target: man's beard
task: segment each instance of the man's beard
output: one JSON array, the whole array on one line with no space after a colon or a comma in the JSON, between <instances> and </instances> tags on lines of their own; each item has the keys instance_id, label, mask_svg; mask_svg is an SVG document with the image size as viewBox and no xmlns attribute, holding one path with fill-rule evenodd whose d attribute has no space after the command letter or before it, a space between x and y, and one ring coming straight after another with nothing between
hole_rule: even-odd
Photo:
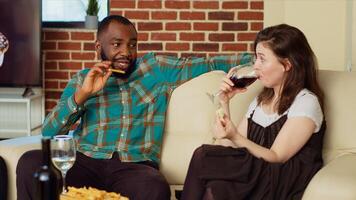
<instances>
[{"instance_id":1,"label":"man's beard","mask_svg":"<svg viewBox=\"0 0 356 200\"><path fill-rule=\"evenodd\" d=\"M104 61L109 60L105 54L104 51L101 51L100 56L101 56L101 60Z\"/></svg>"},{"instance_id":2,"label":"man's beard","mask_svg":"<svg viewBox=\"0 0 356 200\"><path fill-rule=\"evenodd\" d=\"M134 69L134 67L133 67L131 62L128 68L125 72L124 74L114 72L113 71L111 76L113 76L117 78L125 79L129 77L133 71ZM101 51L100 55L103 62L104 61L111 61L113 63L114 61L113 60L109 60L105 53L103 52L105 51ZM115 69L112 66L110 67L113 69Z\"/></svg>"}]
</instances>

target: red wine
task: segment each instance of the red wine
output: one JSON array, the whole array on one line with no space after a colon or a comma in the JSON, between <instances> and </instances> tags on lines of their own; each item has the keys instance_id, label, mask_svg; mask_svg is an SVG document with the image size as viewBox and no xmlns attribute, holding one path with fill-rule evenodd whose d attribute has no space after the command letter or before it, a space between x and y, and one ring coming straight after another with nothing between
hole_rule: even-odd
<instances>
[{"instance_id":1,"label":"red wine","mask_svg":"<svg viewBox=\"0 0 356 200\"><path fill-rule=\"evenodd\" d=\"M233 76L229 78L231 79L230 80L234 83L234 87L239 88L244 88L250 85L256 81L257 79L257 77L253 77L249 76L251 77L245 76L247 77L242 77L238 78L234 76Z\"/></svg>"},{"instance_id":2,"label":"red wine","mask_svg":"<svg viewBox=\"0 0 356 200\"><path fill-rule=\"evenodd\" d=\"M35 191L36 199L41 200L59 200L60 190L59 180L60 180L58 172L53 167L51 161L50 140L49 138L43 138L42 141L42 153L43 159L41 167L35 172L34 176L36 184L35 187Z\"/></svg>"}]
</instances>

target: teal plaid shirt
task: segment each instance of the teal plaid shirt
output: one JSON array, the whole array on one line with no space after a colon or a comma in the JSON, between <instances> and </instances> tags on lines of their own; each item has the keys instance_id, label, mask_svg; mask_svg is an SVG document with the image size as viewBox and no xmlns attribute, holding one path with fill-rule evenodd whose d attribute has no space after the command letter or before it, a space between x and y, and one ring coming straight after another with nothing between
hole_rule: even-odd
<instances>
[{"instance_id":1,"label":"teal plaid shirt","mask_svg":"<svg viewBox=\"0 0 356 200\"><path fill-rule=\"evenodd\" d=\"M135 162L149 160L159 163L165 122L165 116L169 98L173 90L183 83L206 72L213 70L219 70L228 71L231 67L248 62L251 58L250 54L244 54L237 56L220 56L209 58L178 58L166 56L159 56L152 53L149 53L136 60L136 70L125 80L110 77L102 90L95 95L91 96L82 106L77 106L74 100L74 94L79 86L80 88L89 69L85 69L79 72L70 80L63 93L57 105L44 121L42 133L45 136L53 136L59 134L67 134L70 128L80 118L80 122L73 134L77 144L77 150L91 157L101 159L107 159L112 157L113 152L117 151L120 157L123 162Z\"/></svg>"}]
</instances>

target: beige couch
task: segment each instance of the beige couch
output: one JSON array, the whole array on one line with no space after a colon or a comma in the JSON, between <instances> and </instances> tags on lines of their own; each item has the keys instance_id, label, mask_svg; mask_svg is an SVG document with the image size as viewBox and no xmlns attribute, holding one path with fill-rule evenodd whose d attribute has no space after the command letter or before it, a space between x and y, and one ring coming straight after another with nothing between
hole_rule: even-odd
<instances>
[{"instance_id":1,"label":"beige couch","mask_svg":"<svg viewBox=\"0 0 356 200\"><path fill-rule=\"evenodd\" d=\"M323 153L325 165L312 180L305 192L303 200L333 200L338 199L347 200L356 199L356 126L356 83L356 73L342 72L320 71L320 78L321 85L326 94L326 118L328 127L325 139ZM172 187L172 189L181 188L186 174L190 158L194 149L202 144L211 142L211 130L214 113L214 107L208 99L205 93L217 91L221 78L225 75L221 72L211 72L186 83L176 89L173 93L169 104L162 155L161 170L168 180ZM23 152L35 148L39 148L39 137L32 136L0 141L0 154L6 161L8 167L9 179L9 199L16 199L15 172L17 160ZM235 98L232 103L233 117L236 121L244 114L250 101L252 100L261 87L257 82L251 86L248 92Z\"/></svg>"}]
</instances>

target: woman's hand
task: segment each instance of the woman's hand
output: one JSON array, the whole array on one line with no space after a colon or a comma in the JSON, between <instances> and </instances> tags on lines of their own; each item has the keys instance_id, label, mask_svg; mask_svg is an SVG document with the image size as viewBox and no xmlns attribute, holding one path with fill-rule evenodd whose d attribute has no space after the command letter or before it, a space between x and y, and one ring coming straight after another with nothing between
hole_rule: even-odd
<instances>
[{"instance_id":1,"label":"woman's hand","mask_svg":"<svg viewBox=\"0 0 356 200\"><path fill-rule=\"evenodd\" d=\"M111 61L103 61L95 64L93 68L89 71L85 78L82 86L75 94L75 100L78 105L82 104L88 97L95 94L99 91L104 88L106 82L112 73L110 69Z\"/></svg>"},{"instance_id":2,"label":"woman's hand","mask_svg":"<svg viewBox=\"0 0 356 200\"><path fill-rule=\"evenodd\" d=\"M232 68L225 77L224 77L220 86L220 90L223 92L219 95L220 102L223 103L228 103L231 98L238 93L242 93L246 91L246 88L238 88L234 87L234 83L230 80L230 78L235 70L237 69L233 68Z\"/></svg>"},{"instance_id":3,"label":"woman's hand","mask_svg":"<svg viewBox=\"0 0 356 200\"><path fill-rule=\"evenodd\" d=\"M214 137L218 139L222 139L224 138L231 139L236 137L236 135L240 135L239 134L236 127L229 117L226 115L225 115L221 118L218 113L216 116L214 135Z\"/></svg>"}]
</instances>

